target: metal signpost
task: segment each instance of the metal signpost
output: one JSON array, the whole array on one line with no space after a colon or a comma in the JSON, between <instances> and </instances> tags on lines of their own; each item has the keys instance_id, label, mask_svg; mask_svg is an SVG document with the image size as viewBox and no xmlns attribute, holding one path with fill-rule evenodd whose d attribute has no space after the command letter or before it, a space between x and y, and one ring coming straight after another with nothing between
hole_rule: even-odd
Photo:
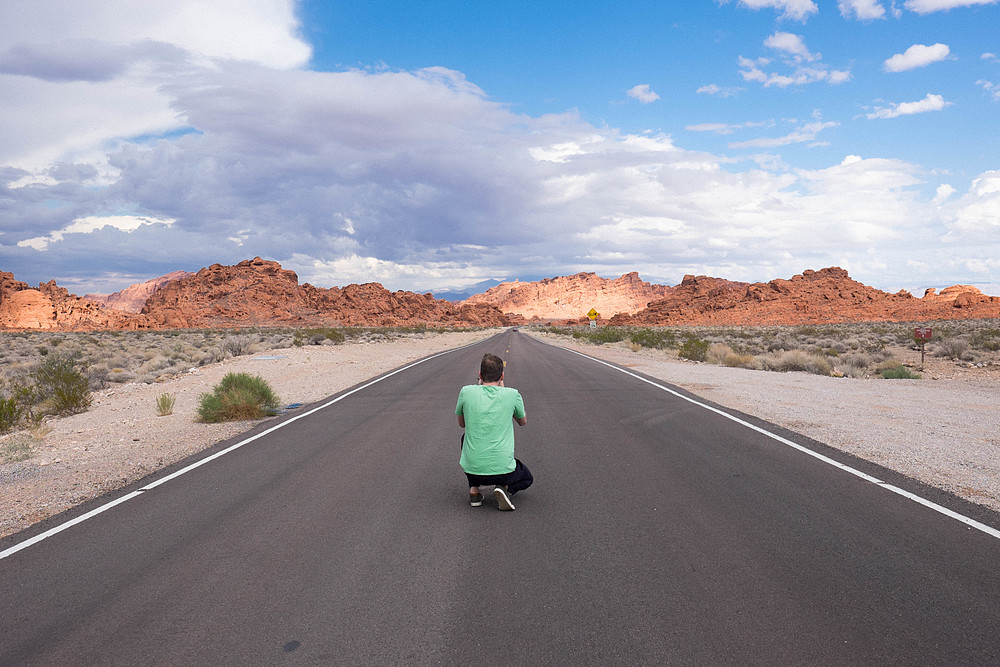
<instances>
[{"instance_id":1,"label":"metal signpost","mask_svg":"<svg viewBox=\"0 0 1000 667\"><path fill-rule=\"evenodd\" d=\"M592 329L596 328L596 319L600 314L592 307L587 314L590 320L590 328Z\"/></svg>"},{"instance_id":2,"label":"metal signpost","mask_svg":"<svg viewBox=\"0 0 1000 667\"><path fill-rule=\"evenodd\" d=\"M923 370L925 354L925 342L931 339L932 335L932 329L927 327L919 327L914 329L914 340L919 342L921 354L921 361L920 370Z\"/></svg>"}]
</instances>

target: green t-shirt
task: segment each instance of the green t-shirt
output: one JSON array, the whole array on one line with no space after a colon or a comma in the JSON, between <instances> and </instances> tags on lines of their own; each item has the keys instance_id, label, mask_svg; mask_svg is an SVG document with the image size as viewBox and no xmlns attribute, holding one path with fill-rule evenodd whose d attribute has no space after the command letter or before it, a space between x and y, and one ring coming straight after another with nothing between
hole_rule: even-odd
<instances>
[{"instance_id":1,"label":"green t-shirt","mask_svg":"<svg viewBox=\"0 0 1000 667\"><path fill-rule=\"evenodd\" d=\"M521 419L525 417L523 399L516 389L496 386L476 385L466 385L460 391L455 414L463 417L465 422L465 434L460 461L461 466L465 472L477 475L490 475L507 473L515 470L513 418Z\"/></svg>"}]
</instances>

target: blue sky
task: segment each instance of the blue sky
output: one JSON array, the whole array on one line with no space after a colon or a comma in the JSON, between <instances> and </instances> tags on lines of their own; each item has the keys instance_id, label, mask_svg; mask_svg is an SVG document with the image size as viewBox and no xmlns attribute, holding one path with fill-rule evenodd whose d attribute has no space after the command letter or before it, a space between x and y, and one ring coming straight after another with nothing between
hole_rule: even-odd
<instances>
[{"instance_id":1,"label":"blue sky","mask_svg":"<svg viewBox=\"0 0 1000 667\"><path fill-rule=\"evenodd\" d=\"M293 2L289 0L135 1L10 0L0 11L0 268L31 284L53 278L73 292L110 291L172 271L263 256L298 272L300 280L322 286L377 281L392 289L452 291L486 280L548 277L590 270L610 278L635 269L646 280L674 285L690 272L756 282L837 264L857 280L890 291L970 283L1000 295L1000 0L749 0L629 3L625 8L594 2Z\"/></svg>"}]
</instances>

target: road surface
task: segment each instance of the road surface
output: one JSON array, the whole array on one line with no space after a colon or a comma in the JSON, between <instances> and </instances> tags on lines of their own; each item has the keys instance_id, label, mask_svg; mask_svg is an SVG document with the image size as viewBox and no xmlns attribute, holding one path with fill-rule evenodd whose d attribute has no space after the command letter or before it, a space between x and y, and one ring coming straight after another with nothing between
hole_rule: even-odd
<instances>
[{"instance_id":1,"label":"road surface","mask_svg":"<svg viewBox=\"0 0 1000 667\"><path fill-rule=\"evenodd\" d=\"M1000 663L1000 539L809 455L773 437L605 364L511 331L424 361L375 382L255 429L259 437L160 484L176 467L84 510L132 493L122 503L18 551L25 534L0 545L0 665L99 665L638 664L678 665L815 664L983 665ZM516 512L499 512L490 494L480 509L468 506L468 488L458 465L460 431L453 413L459 387L476 379L479 359L487 351L507 359L506 382L524 395L529 424L516 428L517 455L532 469L536 485L514 497ZM784 438L815 448L817 444L782 430ZM206 452L216 454L244 441L240 438Z\"/></svg>"}]
</instances>

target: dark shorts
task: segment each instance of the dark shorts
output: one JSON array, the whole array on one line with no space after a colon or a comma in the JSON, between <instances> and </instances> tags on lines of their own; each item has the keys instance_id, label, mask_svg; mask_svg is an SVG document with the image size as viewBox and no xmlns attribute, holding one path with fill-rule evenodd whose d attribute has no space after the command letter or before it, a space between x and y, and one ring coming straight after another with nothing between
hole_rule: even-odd
<instances>
[{"instance_id":1,"label":"dark shorts","mask_svg":"<svg viewBox=\"0 0 1000 667\"><path fill-rule=\"evenodd\" d=\"M497 485L506 486L508 491L511 495L527 488L533 483L533 477L530 471L519 459L515 459L516 466L514 470L508 473L493 475L475 475L470 473L466 473L470 487L484 485Z\"/></svg>"},{"instance_id":2,"label":"dark shorts","mask_svg":"<svg viewBox=\"0 0 1000 667\"><path fill-rule=\"evenodd\" d=\"M519 459L515 458L515 469L507 473L492 475L477 475L465 472L470 487L496 485L506 486L508 491L512 495L517 492L528 488L533 482L533 477L529 469ZM464 433L462 439L464 440Z\"/></svg>"}]
</instances>

